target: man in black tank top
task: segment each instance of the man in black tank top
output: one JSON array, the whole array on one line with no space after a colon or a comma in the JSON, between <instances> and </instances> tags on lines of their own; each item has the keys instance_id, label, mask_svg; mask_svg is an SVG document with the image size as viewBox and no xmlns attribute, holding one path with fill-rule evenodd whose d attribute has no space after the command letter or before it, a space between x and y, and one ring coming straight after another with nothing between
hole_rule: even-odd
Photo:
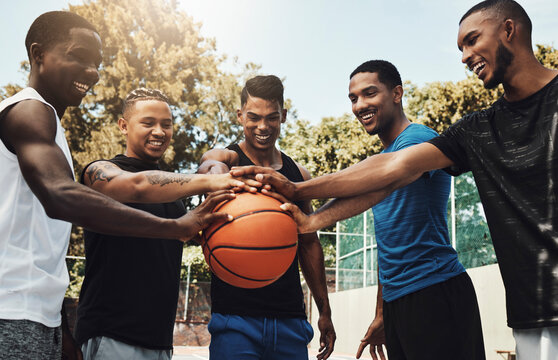
<instances>
[{"instance_id":1,"label":"man in black tank top","mask_svg":"<svg viewBox=\"0 0 558 360\"><path fill-rule=\"evenodd\" d=\"M84 230L86 259L87 258L84 283L81 290L76 328L76 339L82 347L84 359L170 359L172 355L174 323L177 305L183 242L176 239L162 238L132 237L125 233L117 236ZM118 123L127 140L126 155L117 155L114 159L97 161L87 165L79 181L86 185L134 208L163 218L176 219L186 214L181 198L195 194L216 191L197 208L187 214L191 219L191 233L195 234L214 220L227 215L210 214L213 207L221 201L234 196L229 189L243 185L228 175L189 175L159 171L158 162L170 143L173 131L172 117L166 96L157 90L141 88L130 92L124 103L123 116ZM200 219L204 225L200 227L197 223Z\"/></svg>"},{"instance_id":2,"label":"man in black tank top","mask_svg":"<svg viewBox=\"0 0 558 360\"><path fill-rule=\"evenodd\" d=\"M285 274L275 282L265 287L254 289L239 288L228 284L213 275L211 288L212 316L208 329L211 334L210 360L241 360L247 357L264 360L308 360L307 345L313 337L313 330L306 317L298 268L299 260L305 278L313 295L320 313L318 324L320 332L320 346L318 359L327 359L332 353L336 336L332 322L325 278L323 252L316 233L299 235L298 254ZM258 76L247 81L241 95L241 109L237 111L238 120L243 125L245 140L224 149L213 149L203 155L198 173L228 173L232 166L255 165L273 168L291 180L297 182L310 179L309 172L278 149L275 144L280 132L281 125L286 119L286 111L283 107L283 85L277 76ZM310 202L303 201L296 204L307 212L311 211Z\"/></svg>"}]
</instances>

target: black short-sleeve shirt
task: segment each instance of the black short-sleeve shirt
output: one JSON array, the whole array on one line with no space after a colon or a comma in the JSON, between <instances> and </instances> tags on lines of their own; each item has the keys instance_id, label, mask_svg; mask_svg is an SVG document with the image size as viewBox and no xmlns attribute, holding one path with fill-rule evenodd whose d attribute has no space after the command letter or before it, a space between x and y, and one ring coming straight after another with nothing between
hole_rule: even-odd
<instances>
[{"instance_id":1,"label":"black short-sleeve shirt","mask_svg":"<svg viewBox=\"0 0 558 360\"><path fill-rule=\"evenodd\" d=\"M440 136L429 141L443 152L455 165L449 170L455 175L472 170L487 218L506 291L508 325L513 328L531 328L558 325L558 205L557 201L558 171L558 76L538 92L521 101L509 102L502 97L488 109L468 115L453 125Z\"/></svg>"}]
</instances>

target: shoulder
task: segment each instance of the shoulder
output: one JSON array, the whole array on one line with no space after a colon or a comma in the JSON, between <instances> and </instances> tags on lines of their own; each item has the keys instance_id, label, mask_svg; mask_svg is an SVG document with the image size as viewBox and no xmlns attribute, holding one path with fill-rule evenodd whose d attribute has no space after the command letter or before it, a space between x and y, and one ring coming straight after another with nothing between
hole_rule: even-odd
<instances>
[{"instance_id":1,"label":"shoulder","mask_svg":"<svg viewBox=\"0 0 558 360\"><path fill-rule=\"evenodd\" d=\"M218 161L228 163L234 160L238 161L238 153L232 150L226 148L224 149L213 149L206 152L202 155L201 162L205 161L210 160Z\"/></svg>"},{"instance_id":2,"label":"shoulder","mask_svg":"<svg viewBox=\"0 0 558 360\"><path fill-rule=\"evenodd\" d=\"M12 146L20 142L47 141L54 140L57 128L56 115L51 107L38 100L30 99L25 99L12 105L5 110L2 115L2 136L9 141Z\"/></svg>"},{"instance_id":3,"label":"shoulder","mask_svg":"<svg viewBox=\"0 0 558 360\"><path fill-rule=\"evenodd\" d=\"M311 179L311 175L309 171L303 166L298 163L299 162L294 161L295 164L299 170L302 176L304 181Z\"/></svg>"},{"instance_id":4,"label":"shoulder","mask_svg":"<svg viewBox=\"0 0 558 360\"><path fill-rule=\"evenodd\" d=\"M407 147L425 142L439 135L435 131L428 127L424 125L416 123L411 123L395 140L392 147L391 146L392 151L400 150Z\"/></svg>"}]
</instances>

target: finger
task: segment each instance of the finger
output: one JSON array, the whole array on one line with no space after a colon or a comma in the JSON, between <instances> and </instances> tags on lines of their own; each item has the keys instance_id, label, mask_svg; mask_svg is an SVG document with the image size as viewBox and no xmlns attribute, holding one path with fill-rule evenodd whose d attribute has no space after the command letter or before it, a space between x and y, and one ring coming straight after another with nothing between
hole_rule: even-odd
<instances>
[{"instance_id":1,"label":"finger","mask_svg":"<svg viewBox=\"0 0 558 360\"><path fill-rule=\"evenodd\" d=\"M242 177L241 180L245 185L258 188L262 187L263 184L260 182L255 180L255 179L244 177Z\"/></svg>"},{"instance_id":2,"label":"finger","mask_svg":"<svg viewBox=\"0 0 558 360\"><path fill-rule=\"evenodd\" d=\"M261 193L274 198L278 200L283 203L288 203L289 201L289 200L285 198L285 197L278 193L273 191L267 190L264 188L262 188Z\"/></svg>"},{"instance_id":3,"label":"finger","mask_svg":"<svg viewBox=\"0 0 558 360\"><path fill-rule=\"evenodd\" d=\"M362 355L362 351L363 352L365 348L366 350L366 345L368 345L368 343L361 341L357 351L356 359L360 359L360 355Z\"/></svg>"},{"instance_id":4,"label":"finger","mask_svg":"<svg viewBox=\"0 0 558 360\"><path fill-rule=\"evenodd\" d=\"M272 169L258 166L245 166L241 167L232 167L230 171L230 174L235 177L239 177L247 175L255 175L261 173L266 173L270 171L274 171Z\"/></svg>"},{"instance_id":5,"label":"finger","mask_svg":"<svg viewBox=\"0 0 558 360\"><path fill-rule=\"evenodd\" d=\"M219 212L217 213L211 213L206 215L203 220L204 225L204 229L214 222L226 222L234 220L233 216L226 213Z\"/></svg>"},{"instance_id":6,"label":"finger","mask_svg":"<svg viewBox=\"0 0 558 360\"><path fill-rule=\"evenodd\" d=\"M229 200L235 198L236 194L230 190L224 190L209 194L200 206L196 210L203 212L209 212L213 210L217 205L224 201Z\"/></svg>"},{"instance_id":7,"label":"finger","mask_svg":"<svg viewBox=\"0 0 558 360\"><path fill-rule=\"evenodd\" d=\"M383 344L381 344L376 346L376 349L379 355L381 360L386 360L386 356L384 352L384 348Z\"/></svg>"},{"instance_id":8,"label":"finger","mask_svg":"<svg viewBox=\"0 0 558 360\"><path fill-rule=\"evenodd\" d=\"M283 203L289 203L290 201L281 194L274 191L270 191L268 190L262 189L262 193L268 196L270 196L278 200Z\"/></svg>"}]
</instances>

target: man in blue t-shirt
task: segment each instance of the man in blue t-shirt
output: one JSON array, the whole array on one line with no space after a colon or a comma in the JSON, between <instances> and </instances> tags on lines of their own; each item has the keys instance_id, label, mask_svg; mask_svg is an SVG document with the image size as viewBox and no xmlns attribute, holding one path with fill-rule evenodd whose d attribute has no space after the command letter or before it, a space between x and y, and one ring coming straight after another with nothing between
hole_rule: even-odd
<instances>
[{"instance_id":1,"label":"man in blue t-shirt","mask_svg":"<svg viewBox=\"0 0 558 360\"><path fill-rule=\"evenodd\" d=\"M356 355L358 359L366 346L370 345L370 354L385 359L383 348L384 343L390 360L407 359L485 359L482 331L476 295L470 279L450 243L447 224L446 211L450 187L450 176L441 169L424 173L420 178L387 196L387 191L376 194L367 194L359 198L335 199L310 216L305 216L293 204L282 205L294 214L301 232L319 229L337 220L355 215L377 203L373 208L375 230L378 247L379 282L376 315L360 345ZM425 142L437 136L436 132L423 125L412 123L406 118L402 106L403 89L400 76L394 65L384 60L371 60L357 67L350 76L349 95L352 105L352 111L370 135L378 135L387 153ZM362 181L368 181L364 175Z\"/></svg>"}]
</instances>

